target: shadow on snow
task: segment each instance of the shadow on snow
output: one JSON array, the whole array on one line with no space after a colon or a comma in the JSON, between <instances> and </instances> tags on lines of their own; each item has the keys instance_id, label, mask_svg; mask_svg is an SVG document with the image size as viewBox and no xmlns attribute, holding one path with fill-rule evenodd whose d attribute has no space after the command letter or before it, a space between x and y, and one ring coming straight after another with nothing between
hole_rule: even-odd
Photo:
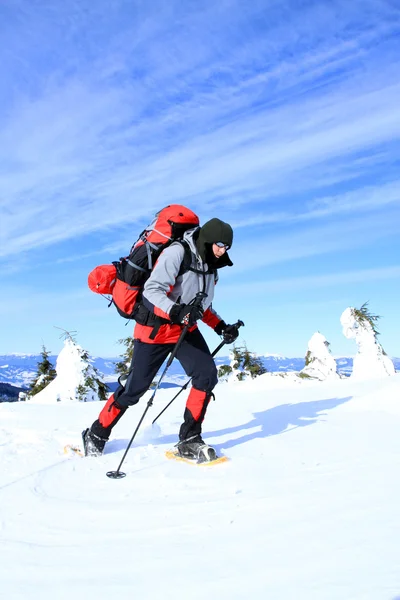
<instances>
[{"instance_id":1,"label":"shadow on snow","mask_svg":"<svg viewBox=\"0 0 400 600\"><path fill-rule=\"evenodd\" d=\"M227 441L220 444L214 444L214 447L218 450L223 448L225 450L258 438L264 438L289 432L300 427L306 427L324 419L320 418L325 416L327 411L347 402L353 397L351 396L340 398L332 398L309 402L304 402L292 404L285 404L274 407L261 412L254 413L252 420L245 424L209 432L204 437L212 437L232 434L250 429L258 428L258 430Z\"/></svg>"},{"instance_id":2,"label":"shadow on snow","mask_svg":"<svg viewBox=\"0 0 400 600\"><path fill-rule=\"evenodd\" d=\"M322 420L328 411L349 401L352 397L348 396L341 398L333 398L301 403L279 405L253 414L253 419L244 424L213 431L204 431L204 439L230 435L239 432L243 432L242 436L227 440L222 443L213 444L217 451L230 449L235 446L243 444L255 439L264 438L289 432L300 427L306 427ZM130 440L123 439L113 439L106 445L105 454L113 453L125 449ZM179 425L175 434L162 436L151 441L158 445L165 444L174 445L178 439ZM139 444L134 443L132 447L143 445L139 440ZM259 430L244 433L248 430L257 428Z\"/></svg>"}]
</instances>

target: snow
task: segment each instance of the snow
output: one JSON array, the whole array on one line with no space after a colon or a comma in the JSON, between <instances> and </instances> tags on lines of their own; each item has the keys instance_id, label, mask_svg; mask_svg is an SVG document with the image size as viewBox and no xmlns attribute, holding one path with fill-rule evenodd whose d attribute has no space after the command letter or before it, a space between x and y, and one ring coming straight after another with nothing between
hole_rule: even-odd
<instances>
[{"instance_id":1,"label":"snow","mask_svg":"<svg viewBox=\"0 0 400 600\"><path fill-rule=\"evenodd\" d=\"M86 402L89 401L94 401L99 399L95 383L93 389L87 387L86 381L89 376L94 380L100 376L95 373L92 365L83 357L84 353L83 349L75 342L72 339L68 338L64 341L64 345L57 358L56 365L56 370L57 376L40 392L29 398L29 402L40 404L54 403L62 401L75 401L79 398Z\"/></svg>"},{"instance_id":2,"label":"snow","mask_svg":"<svg viewBox=\"0 0 400 600\"><path fill-rule=\"evenodd\" d=\"M328 379L338 379L337 366L335 360L331 354L327 340L320 332L315 332L309 341L308 345L307 362L306 366L302 369L301 373L309 377L318 379L322 381Z\"/></svg>"},{"instance_id":3,"label":"snow","mask_svg":"<svg viewBox=\"0 0 400 600\"><path fill-rule=\"evenodd\" d=\"M128 474L124 480L110 480L104 473L116 469L151 392L117 424L103 457L95 459L70 458L62 453L64 443L79 442L79 432L96 418L103 403L58 402L54 404L0 403L0 567L1 597L10 600L67 600L152 599L174 600L185 595L192 600L234 600L251 599L308 600L391 600L400 595L400 487L398 475L400 466L400 374L361 382L351 378L320 382L303 380L298 384L268 374L249 381L218 385L205 422L204 438L232 460L216 467L195 467L167 460L163 454L176 440L186 394L182 394L161 417L154 433L148 423L171 398L172 390L159 390L141 435L128 454L122 469Z\"/></svg>"},{"instance_id":4,"label":"snow","mask_svg":"<svg viewBox=\"0 0 400 600\"><path fill-rule=\"evenodd\" d=\"M343 334L349 339L355 339L357 345L358 351L353 360L353 367L351 377L355 379L361 379L391 376L395 374L395 368L392 360L385 354L381 344L379 342L371 324L365 319L361 320L357 318L354 307L348 307L342 314L340 319L343 330Z\"/></svg>"}]
</instances>

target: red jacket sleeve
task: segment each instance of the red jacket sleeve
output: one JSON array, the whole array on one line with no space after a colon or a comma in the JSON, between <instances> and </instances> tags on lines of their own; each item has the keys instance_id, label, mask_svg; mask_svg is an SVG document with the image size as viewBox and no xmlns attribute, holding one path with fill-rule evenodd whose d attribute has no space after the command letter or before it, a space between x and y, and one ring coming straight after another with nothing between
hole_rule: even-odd
<instances>
[{"instance_id":1,"label":"red jacket sleeve","mask_svg":"<svg viewBox=\"0 0 400 600\"><path fill-rule=\"evenodd\" d=\"M221 317L216 313L212 307L211 305L204 313L202 320L206 324L213 329L218 325L218 323L222 321Z\"/></svg>"}]
</instances>

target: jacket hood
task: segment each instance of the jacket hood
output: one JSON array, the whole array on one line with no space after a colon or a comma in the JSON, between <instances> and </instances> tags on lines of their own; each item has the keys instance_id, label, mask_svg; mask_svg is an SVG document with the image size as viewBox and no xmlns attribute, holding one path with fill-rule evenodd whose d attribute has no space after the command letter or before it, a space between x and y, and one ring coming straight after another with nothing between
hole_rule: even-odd
<instances>
[{"instance_id":1,"label":"jacket hood","mask_svg":"<svg viewBox=\"0 0 400 600\"><path fill-rule=\"evenodd\" d=\"M226 251L218 260L212 252L212 243L221 242L229 246L232 246L233 240L233 231L231 226L217 218L214 218L207 222L195 232L196 240L196 248L202 259L205 262L213 268L220 268L224 266L232 266L233 264Z\"/></svg>"},{"instance_id":2,"label":"jacket hood","mask_svg":"<svg viewBox=\"0 0 400 600\"><path fill-rule=\"evenodd\" d=\"M212 252L211 244L207 243L205 245L205 258L202 257L200 253L197 245L200 232L200 227L190 230L184 233L183 239L189 246L194 255L197 256L197 260L207 264L210 269L218 269L227 266L234 266L227 252L225 252L218 260ZM204 268L200 265L199 263L199 268Z\"/></svg>"}]
</instances>

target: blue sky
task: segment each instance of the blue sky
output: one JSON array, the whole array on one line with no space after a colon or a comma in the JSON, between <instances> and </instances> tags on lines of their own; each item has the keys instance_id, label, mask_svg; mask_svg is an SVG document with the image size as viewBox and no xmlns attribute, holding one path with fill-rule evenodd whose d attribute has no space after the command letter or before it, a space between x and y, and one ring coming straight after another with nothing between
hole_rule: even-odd
<instances>
[{"instance_id":1,"label":"blue sky","mask_svg":"<svg viewBox=\"0 0 400 600\"><path fill-rule=\"evenodd\" d=\"M214 306L226 321L244 320L243 338L252 351L304 356L310 336L318 330L326 336L335 355L353 355L356 345L342 336L339 318L345 308L369 301L372 311L381 315L381 341L389 355L400 356L399 284L400 268L400 6L396 0L283 1L185 0L174 1L96 0L19 0L0 5L0 170L1 244L0 353L40 351L43 342L55 354L62 348L58 327L78 332L77 341L94 355L115 356L122 350L116 341L133 331L104 300L87 290L87 274L95 265L110 262L127 252L137 235L157 210L170 203L184 203L197 212L203 222L215 216L231 223L236 234L231 254L235 267L222 271ZM213 349L220 339L206 327L201 328Z\"/></svg>"}]
</instances>

